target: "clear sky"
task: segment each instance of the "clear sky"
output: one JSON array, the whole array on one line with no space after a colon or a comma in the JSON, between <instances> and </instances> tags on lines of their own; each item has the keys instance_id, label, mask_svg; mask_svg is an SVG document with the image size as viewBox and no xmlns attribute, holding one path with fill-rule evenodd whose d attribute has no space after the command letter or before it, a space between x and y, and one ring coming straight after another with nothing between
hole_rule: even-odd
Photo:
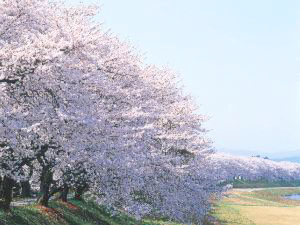
<instances>
[{"instance_id":1,"label":"clear sky","mask_svg":"<svg viewBox=\"0 0 300 225\"><path fill-rule=\"evenodd\" d=\"M162 65L167 65L180 73L187 91L193 95L200 106L200 112L210 116L211 120L205 124L211 130L210 137L214 140L216 149L228 149L271 153L298 150L300 155L300 24L300 1L286 0L208 0L101 0L102 10L98 18L108 28L125 40L129 40L142 51L146 53L147 62ZM67 0L67 2L80 2L77 0Z\"/></svg>"}]
</instances>

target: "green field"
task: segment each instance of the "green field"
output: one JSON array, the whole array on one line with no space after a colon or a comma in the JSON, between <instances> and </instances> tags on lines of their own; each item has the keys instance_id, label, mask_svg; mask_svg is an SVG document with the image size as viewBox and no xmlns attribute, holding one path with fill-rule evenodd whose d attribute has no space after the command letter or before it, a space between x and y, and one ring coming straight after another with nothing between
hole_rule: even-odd
<instances>
[{"instance_id":1,"label":"green field","mask_svg":"<svg viewBox=\"0 0 300 225\"><path fill-rule=\"evenodd\" d=\"M267 189L251 192L239 190L237 189L229 192L225 198L216 204L214 210L210 213L214 217L223 225L295 225L300 224L300 201L287 200L282 198L283 195L296 194L300 194L300 188L286 188L284 189Z\"/></svg>"},{"instance_id":2,"label":"green field","mask_svg":"<svg viewBox=\"0 0 300 225\"><path fill-rule=\"evenodd\" d=\"M280 187L300 187L300 180L293 180L289 181L281 180L272 181L268 180L253 180L255 181L247 180L235 180L232 182L228 182L233 184L233 188L261 188Z\"/></svg>"}]
</instances>

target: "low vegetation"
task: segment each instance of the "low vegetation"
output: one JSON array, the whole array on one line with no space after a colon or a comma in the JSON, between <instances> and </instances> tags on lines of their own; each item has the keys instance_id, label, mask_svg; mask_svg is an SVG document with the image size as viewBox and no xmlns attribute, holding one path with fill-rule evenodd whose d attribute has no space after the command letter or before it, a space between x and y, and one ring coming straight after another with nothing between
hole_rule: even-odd
<instances>
[{"instance_id":1,"label":"low vegetation","mask_svg":"<svg viewBox=\"0 0 300 225\"><path fill-rule=\"evenodd\" d=\"M257 191L238 190L236 189L228 192L222 200L216 204L210 214L210 218L214 218L218 221L213 222L205 221L204 225L287 225L295 225L300 219L300 202L283 198L284 195L300 194L300 188L281 188L279 189L265 189ZM104 207L100 206L93 202L89 201L79 201L72 198L69 202L55 201L50 201L48 208L35 204L19 207L14 207L8 212L0 212L0 225L67 225L95 225L99 224L104 225L181 225L178 223L172 222L166 219L146 219L139 221L132 217L120 212L112 214Z\"/></svg>"},{"instance_id":2,"label":"low vegetation","mask_svg":"<svg viewBox=\"0 0 300 225\"><path fill-rule=\"evenodd\" d=\"M230 191L223 200L216 204L214 210L210 213L214 217L223 225L294 225L299 223L300 219L300 202L298 201L284 199L282 196L293 194L300 194L300 188L289 188L285 189L265 189L265 190L249 192L245 191Z\"/></svg>"},{"instance_id":3,"label":"low vegetation","mask_svg":"<svg viewBox=\"0 0 300 225\"><path fill-rule=\"evenodd\" d=\"M49 207L44 207L37 204L31 204L24 206L16 207L12 207L9 212L0 211L0 225L183 225L180 223L173 222L167 219L152 218L148 218L140 221L134 218L129 216L125 213L119 212L115 214L110 213L106 208L91 201L81 201L74 199L70 199L69 202L65 202L53 200L49 202ZM213 218L206 218L202 225L214 225Z\"/></svg>"},{"instance_id":4,"label":"low vegetation","mask_svg":"<svg viewBox=\"0 0 300 225\"><path fill-rule=\"evenodd\" d=\"M119 213L115 215L111 215L104 207L101 207L96 204L92 202L86 202L74 200L70 200L70 203L64 203L60 201L51 201L48 208L36 205L31 205L20 207L13 207L10 212L4 212L0 211L0 225L70 225L95 225L99 224L104 225L156 225L163 224L176 225L176 223L168 222L160 220L151 220L139 221L122 213Z\"/></svg>"},{"instance_id":5,"label":"low vegetation","mask_svg":"<svg viewBox=\"0 0 300 225\"><path fill-rule=\"evenodd\" d=\"M278 187L300 187L300 180L273 180L275 181L267 180L236 180L232 182L233 188L259 188Z\"/></svg>"}]
</instances>

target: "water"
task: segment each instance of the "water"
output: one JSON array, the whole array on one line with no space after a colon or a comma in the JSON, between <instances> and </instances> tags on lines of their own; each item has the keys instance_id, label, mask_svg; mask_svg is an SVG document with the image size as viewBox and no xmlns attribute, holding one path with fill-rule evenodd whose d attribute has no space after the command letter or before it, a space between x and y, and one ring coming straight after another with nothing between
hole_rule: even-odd
<instances>
[{"instance_id":1,"label":"water","mask_svg":"<svg viewBox=\"0 0 300 225\"><path fill-rule=\"evenodd\" d=\"M286 199L295 200L300 200L300 194L292 194L294 195L289 195L285 196Z\"/></svg>"}]
</instances>

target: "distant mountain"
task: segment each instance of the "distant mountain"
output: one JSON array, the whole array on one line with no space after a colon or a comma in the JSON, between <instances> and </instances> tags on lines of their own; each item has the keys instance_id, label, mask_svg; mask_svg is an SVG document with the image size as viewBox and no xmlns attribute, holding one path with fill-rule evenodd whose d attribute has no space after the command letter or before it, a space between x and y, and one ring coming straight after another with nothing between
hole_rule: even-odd
<instances>
[{"instance_id":1,"label":"distant mountain","mask_svg":"<svg viewBox=\"0 0 300 225\"><path fill-rule=\"evenodd\" d=\"M256 151L243 149L232 149L224 148L220 148L216 150L219 152L222 152L231 154L239 156L249 156L258 155L265 156L269 156L269 155L260 151Z\"/></svg>"},{"instance_id":2,"label":"distant mountain","mask_svg":"<svg viewBox=\"0 0 300 225\"><path fill-rule=\"evenodd\" d=\"M296 150L285 151L275 152L258 151L239 149L232 149L222 148L221 147L220 152L223 152L241 156L253 156L260 155L260 157L267 157L275 161L287 161L300 163L300 149Z\"/></svg>"},{"instance_id":3,"label":"distant mountain","mask_svg":"<svg viewBox=\"0 0 300 225\"><path fill-rule=\"evenodd\" d=\"M300 157L300 149L291 151L286 151L276 152L271 154L271 157L275 159L281 159L292 158L296 158Z\"/></svg>"}]
</instances>

